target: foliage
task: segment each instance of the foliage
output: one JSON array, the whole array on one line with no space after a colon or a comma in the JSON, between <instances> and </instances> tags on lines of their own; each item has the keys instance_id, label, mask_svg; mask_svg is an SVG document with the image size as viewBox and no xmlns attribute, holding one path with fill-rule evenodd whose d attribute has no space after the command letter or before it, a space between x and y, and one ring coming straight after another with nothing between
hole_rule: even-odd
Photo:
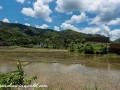
<instances>
[{"instance_id":1,"label":"foliage","mask_svg":"<svg viewBox=\"0 0 120 90\"><path fill-rule=\"evenodd\" d=\"M83 43L80 43L76 44L72 42L73 43L69 44L69 46L68 51L71 52L76 52L88 54L107 54L109 51L109 44L103 43L94 43L90 42L82 44Z\"/></svg>"},{"instance_id":2,"label":"foliage","mask_svg":"<svg viewBox=\"0 0 120 90\"><path fill-rule=\"evenodd\" d=\"M77 44L78 48L78 52L80 53L84 52L84 44L80 43L81 44Z\"/></svg>"},{"instance_id":3,"label":"foliage","mask_svg":"<svg viewBox=\"0 0 120 90\"><path fill-rule=\"evenodd\" d=\"M19 63L21 62L17 62L17 70L13 72L2 74L0 74L0 85L18 85L16 86L21 85L27 85L31 84L31 82L37 78L36 76L32 77L33 78L25 79L26 74L25 76L24 70L21 64ZM5 89L5 88L4 87L4 89Z\"/></svg>"},{"instance_id":4,"label":"foliage","mask_svg":"<svg viewBox=\"0 0 120 90\"><path fill-rule=\"evenodd\" d=\"M84 50L86 54L93 54L94 52L93 47L90 43L86 43L84 47Z\"/></svg>"},{"instance_id":5,"label":"foliage","mask_svg":"<svg viewBox=\"0 0 120 90\"><path fill-rule=\"evenodd\" d=\"M74 52L75 50L74 43L72 42L69 46L69 50L70 52Z\"/></svg>"},{"instance_id":6,"label":"foliage","mask_svg":"<svg viewBox=\"0 0 120 90\"><path fill-rule=\"evenodd\" d=\"M84 44L85 42L85 38L92 37L103 37L103 36L95 34L95 35L90 34L86 34L74 31L69 29L67 30L57 31L49 29L39 29L34 27L22 25L23 24L7 23L0 22L0 40L5 41L11 44L12 45L25 46L31 44L38 45L42 45L46 48L53 47L51 48L57 49L61 48L62 49L68 49L72 42L73 44L74 42L73 48L76 44L77 45L81 43ZM80 48L79 46L79 50L81 51ZM72 45L71 48L72 50Z\"/></svg>"},{"instance_id":7,"label":"foliage","mask_svg":"<svg viewBox=\"0 0 120 90\"><path fill-rule=\"evenodd\" d=\"M115 43L120 44L120 38L117 39L111 43Z\"/></svg>"}]
</instances>

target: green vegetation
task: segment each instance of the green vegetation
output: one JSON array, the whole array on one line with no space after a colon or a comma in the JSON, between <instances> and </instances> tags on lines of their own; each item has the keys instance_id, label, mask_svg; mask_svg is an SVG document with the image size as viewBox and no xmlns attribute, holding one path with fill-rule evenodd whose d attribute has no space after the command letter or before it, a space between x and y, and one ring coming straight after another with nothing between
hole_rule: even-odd
<instances>
[{"instance_id":1,"label":"green vegetation","mask_svg":"<svg viewBox=\"0 0 120 90\"><path fill-rule=\"evenodd\" d=\"M115 43L120 44L120 38L118 39L111 43Z\"/></svg>"},{"instance_id":2,"label":"green vegetation","mask_svg":"<svg viewBox=\"0 0 120 90\"><path fill-rule=\"evenodd\" d=\"M5 41L11 44L11 45L15 45L24 47L28 47L30 48L34 46L32 45L39 45L39 47L44 48L62 49L67 49L71 52L77 52L91 54L107 54L108 52L109 45L108 45L104 43L89 43L91 42L86 43L85 38L94 37L105 37L97 34L94 35L90 34L86 34L78 32L76 32L72 30L54 31L55 30L45 29L40 29L29 26L21 25L22 24L6 23L0 22L0 40Z\"/></svg>"},{"instance_id":3,"label":"green vegetation","mask_svg":"<svg viewBox=\"0 0 120 90\"><path fill-rule=\"evenodd\" d=\"M76 52L88 54L108 54L109 52L109 44L103 43L95 43L91 42L85 43L84 44L80 43L76 44L72 42L69 46L69 49L67 49L71 52Z\"/></svg>"},{"instance_id":4,"label":"green vegetation","mask_svg":"<svg viewBox=\"0 0 120 90\"><path fill-rule=\"evenodd\" d=\"M67 30L57 31L49 29L39 29L34 27L22 25L23 24L7 23L0 22L0 40L5 41L11 44L12 45L24 46L27 45L31 44L36 45L42 45L42 47L49 48L60 49L58 48L67 49L71 43L72 42L76 44L80 43L84 43L85 42L85 38L92 37L105 37L97 34L94 35L90 34L86 34L78 32L76 32L72 30Z\"/></svg>"},{"instance_id":5,"label":"green vegetation","mask_svg":"<svg viewBox=\"0 0 120 90\"><path fill-rule=\"evenodd\" d=\"M76 52L88 54L106 54L109 53L109 44L103 43L86 42L85 39L85 38L92 37L103 37L105 36L98 35L86 34L77 32L70 30L56 31L48 29L39 29L32 27L19 24L15 24L7 23L0 22L0 40L5 41L15 46L16 44L19 48L13 47L5 47L6 49L0 47L0 56L1 60L7 60L5 59L12 60L31 61L31 62L35 61L38 62L36 61L50 62L70 62L70 57L71 59L71 63L78 63L78 61L74 61L79 58L80 59L79 62L81 62L87 66L87 62L89 64L88 66L93 65L95 65L95 63L97 63L96 66L98 67L100 65L108 65L101 63L99 63L99 61L106 62L106 57L107 57L107 61L109 61L107 56L101 59L101 58L93 60L97 62L92 62L91 59L92 57L90 58L83 55L86 59L79 55L79 53L77 57L72 54L66 51L68 48L69 52ZM20 63L17 64L17 69L16 71L4 74L0 74L0 85L23 85L27 85L31 83L37 77L33 77L29 79L25 79L25 74L23 69ZM32 48L34 45L38 45L43 48L48 48L46 49L40 49ZM118 59L120 58L115 59L109 54L112 59L110 62L114 62L115 60L119 63ZM93 89L89 89L86 87L82 90L100 90L96 87ZM53 90L48 88L47 88L45 89L36 89L39 90ZM22 48L18 46L26 47L28 47L32 49L25 48ZM58 50L60 49L67 49L65 50ZM84 58L86 60L86 62L84 61L83 62ZM57 50L51 50L51 48ZM3 90L7 89L5 88L3 88ZM97 57L97 55L96 56L93 57ZM62 90L64 89L59 89ZM47 61L46 59L47 57Z\"/></svg>"},{"instance_id":6,"label":"green vegetation","mask_svg":"<svg viewBox=\"0 0 120 90\"><path fill-rule=\"evenodd\" d=\"M13 72L2 74L0 74L0 85L7 85L5 86L10 85L18 85L16 86L25 85L30 85L32 81L36 79L36 76L33 77L28 79L25 79L25 75L26 76L23 69L22 65L21 65L19 61L17 64L17 70ZM9 90L10 89L11 90L9 86L9 88L5 87L0 88L4 90Z\"/></svg>"}]
</instances>

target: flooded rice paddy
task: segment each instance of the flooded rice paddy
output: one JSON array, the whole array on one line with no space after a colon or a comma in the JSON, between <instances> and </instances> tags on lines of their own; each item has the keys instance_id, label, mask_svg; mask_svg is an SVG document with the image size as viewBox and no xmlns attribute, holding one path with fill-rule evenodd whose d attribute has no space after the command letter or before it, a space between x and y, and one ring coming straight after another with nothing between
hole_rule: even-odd
<instances>
[{"instance_id":1,"label":"flooded rice paddy","mask_svg":"<svg viewBox=\"0 0 120 90\"><path fill-rule=\"evenodd\" d=\"M35 76L37 76L37 80L36 80L32 83L38 83L41 85L46 85L54 90L58 90L62 88L64 89L62 90L80 90L86 87L87 88L90 90L92 90L96 85L99 89L104 90L120 90L120 56L114 55L87 55L76 53L70 53L65 50L49 50L36 49L16 48L8 48L10 49L1 48L0 51L0 72L3 73L14 71L16 68L16 63L19 59L24 67L25 73L26 73L28 77Z\"/></svg>"}]
</instances>

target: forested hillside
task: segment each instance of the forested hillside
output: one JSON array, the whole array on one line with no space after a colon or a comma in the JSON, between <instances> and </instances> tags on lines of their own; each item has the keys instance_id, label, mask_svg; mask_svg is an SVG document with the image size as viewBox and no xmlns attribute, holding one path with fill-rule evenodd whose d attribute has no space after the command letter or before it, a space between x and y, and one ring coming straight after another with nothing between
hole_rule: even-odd
<instances>
[{"instance_id":1,"label":"forested hillside","mask_svg":"<svg viewBox=\"0 0 120 90\"><path fill-rule=\"evenodd\" d=\"M120 38L116 39L113 43L115 43L120 44Z\"/></svg>"},{"instance_id":2,"label":"forested hillside","mask_svg":"<svg viewBox=\"0 0 120 90\"><path fill-rule=\"evenodd\" d=\"M105 36L98 35L86 34L78 32L76 32L72 30L67 30L57 31L49 29L40 29L33 27L20 24L12 23L8 23L0 22L0 40L5 41L11 44L12 45L26 45L31 44L38 45L43 44L45 48L46 47L52 46L54 48L67 48L70 43L73 42L77 44L78 43L83 43L85 42L85 38L90 37L103 37Z\"/></svg>"}]
</instances>

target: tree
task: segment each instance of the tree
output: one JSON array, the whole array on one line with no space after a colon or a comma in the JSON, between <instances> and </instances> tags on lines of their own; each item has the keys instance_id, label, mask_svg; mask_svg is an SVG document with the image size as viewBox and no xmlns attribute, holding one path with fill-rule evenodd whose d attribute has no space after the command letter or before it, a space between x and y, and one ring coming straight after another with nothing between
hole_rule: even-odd
<instances>
[{"instance_id":1,"label":"tree","mask_svg":"<svg viewBox=\"0 0 120 90\"><path fill-rule=\"evenodd\" d=\"M74 52L75 51L74 42L71 42L69 46L69 50L70 52Z\"/></svg>"},{"instance_id":2,"label":"tree","mask_svg":"<svg viewBox=\"0 0 120 90\"><path fill-rule=\"evenodd\" d=\"M86 54L93 54L94 52L92 45L89 43L87 43L84 48Z\"/></svg>"},{"instance_id":3,"label":"tree","mask_svg":"<svg viewBox=\"0 0 120 90\"><path fill-rule=\"evenodd\" d=\"M84 53L84 45L82 44L78 44L78 52L82 53L83 51Z\"/></svg>"}]
</instances>

